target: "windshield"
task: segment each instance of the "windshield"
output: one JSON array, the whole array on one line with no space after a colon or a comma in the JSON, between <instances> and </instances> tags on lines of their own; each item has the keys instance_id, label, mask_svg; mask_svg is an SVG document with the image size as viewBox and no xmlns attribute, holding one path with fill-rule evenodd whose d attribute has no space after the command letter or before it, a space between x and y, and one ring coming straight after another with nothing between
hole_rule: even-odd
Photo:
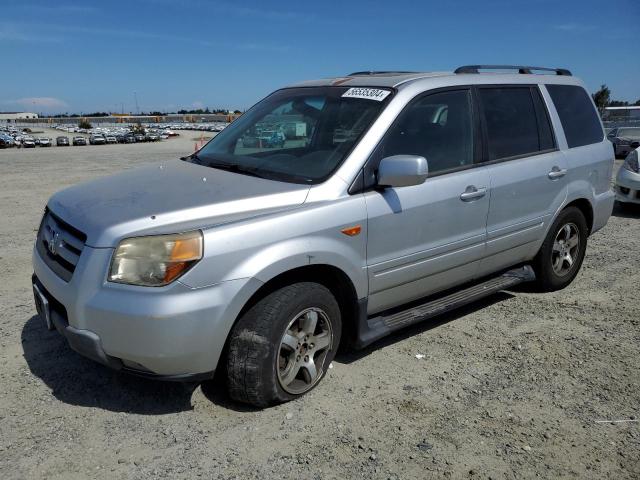
<instances>
[{"instance_id":1,"label":"windshield","mask_svg":"<svg viewBox=\"0 0 640 480\"><path fill-rule=\"evenodd\" d=\"M640 127L636 128L623 128L619 129L618 133L618 137L640 137Z\"/></svg>"},{"instance_id":2,"label":"windshield","mask_svg":"<svg viewBox=\"0 0 640 480\"><path fill-rule=\"evenodd\" d=\"M275 180L309 184L323 182L342 162L388 101L391 91L379 89L335 87L315 87L311 88L294 88L277 91L259 103L228 126L198 152L186 160L194 163Z\"/></svg>"}]
</instances>

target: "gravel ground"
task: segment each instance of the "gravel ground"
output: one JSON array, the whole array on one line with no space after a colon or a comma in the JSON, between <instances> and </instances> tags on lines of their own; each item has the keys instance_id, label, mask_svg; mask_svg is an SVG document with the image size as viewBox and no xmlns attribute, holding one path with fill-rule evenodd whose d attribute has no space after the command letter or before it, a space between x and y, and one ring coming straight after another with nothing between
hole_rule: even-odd
<instances>
[{"instance_id":1,"label":"gravel ground","mask_svg":"<svg viewBox=\"0 0 640 480\"><path fill-rule=\"evenodd\" d=\"M606 228L591 237L582 271L567 290L550 294L534 294L524 289L500 294L446 316L392 336L361 352L339 354L322 385L301 400L261 411L230 402L221 380L201 385L151 382L108 370L72 352L57 333L46 331L35 313L31 295L31 248L44 204L53 192L76 182L148 163L164 161L192 151L195 134L183 133L181 137L154 144L117 145L0 151L0 266L5 278L0 285L0 476L3 480L30 478L222 478L369 479L442 478L640 478L640 304L637 293L640 282L640 208L616 209ZM597 423L601 420L633 420L619 423Z\"/></svg>"}]
</instances>

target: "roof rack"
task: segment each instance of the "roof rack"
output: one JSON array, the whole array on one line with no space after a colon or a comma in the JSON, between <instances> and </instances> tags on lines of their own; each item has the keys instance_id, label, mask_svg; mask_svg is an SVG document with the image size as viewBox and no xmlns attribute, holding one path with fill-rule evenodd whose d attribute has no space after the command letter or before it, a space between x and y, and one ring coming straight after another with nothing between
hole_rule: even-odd
<instances>
[{"instance_id":1,"label":"roof rack","mask_svg":"<svg viewBox=\"0 0 640 480\"><path fill-rule=\"evenodd\" d=\"M352 77L350 76L357 76L378 75L387 75L410 74L415 73L417 72L407 71L361 71L357 72L353 72L346 76Z\"/></svg>"},{"instance_id":2,"label":"roof rack","mask_svg":"<svg viewBox=\"0 0 640 480\"><path fill-rule=\"evenodd\" d=\"M532 70L554 72L558 75L565 76L572 76L572 73L568 69L558 68L550 68L529 66L509 65L468 65L466 66L461 66L454 71L455 74L460 74L467 73L478 74L480 69L485 70L518 70L518 74L533 74Z\"/></svg>"}]
</instances>

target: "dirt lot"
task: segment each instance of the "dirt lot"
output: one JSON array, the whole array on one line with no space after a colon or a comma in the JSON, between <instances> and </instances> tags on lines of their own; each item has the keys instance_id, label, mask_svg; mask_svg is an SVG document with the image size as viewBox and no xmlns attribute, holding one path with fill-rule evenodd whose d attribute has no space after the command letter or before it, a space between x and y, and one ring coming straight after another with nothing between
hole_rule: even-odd
<instances>
[{"instance_id":1,"label":"dirt lot","mask_svg":"<svg viewBox=\"0 0 640 480\"><path fill-rule=\"evenodd\" d=\"M194 149L190 135L154 144L117 145L0 151L0 266L4 276L0 290L0 479L164 478L296 478L374 479L437 478L640 478L640 421L640 339L640 209L616 210L607 227L591 237L584 266L576 281L564 291L541 295L522 290L500 294L431 323L397 334L359 353L340 354L322 385L299 401L261 411L230 402L220 382L203 385L154 383L113 372L73 353L57 333L47 332L36 315L31 296L31 248L44 204L53 192L76 182L148 163L173 159ZM619 423L597 423L601 420L633 420Z\"/></svg>"}]
</instances>

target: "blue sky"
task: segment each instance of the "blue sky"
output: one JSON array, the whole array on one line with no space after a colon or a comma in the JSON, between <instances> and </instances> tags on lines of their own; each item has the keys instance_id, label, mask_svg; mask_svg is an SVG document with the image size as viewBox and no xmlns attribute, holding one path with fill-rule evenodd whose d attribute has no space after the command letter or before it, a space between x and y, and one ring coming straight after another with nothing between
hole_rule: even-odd
<instances>
[{"instance_id":1,"label":"blue sky","mask_svg":"<svg viewBox=\"0 0 640 480\"><path fill-rule=\"evenodd\" d=\"M519 0L359 1L298 1L132 0L126 1L0 0L0 55L3 69L0 78L0 109L44 112L135 111L134 91L142 111L207 107L247 108L273 89L299 80L340 75L359 70L451 70L460 65L479 63L524 64L567 67L583 79L592 92L605 82L616 99L634 101L640 98L640 0Z\"/></svg>"}]
</instances>

